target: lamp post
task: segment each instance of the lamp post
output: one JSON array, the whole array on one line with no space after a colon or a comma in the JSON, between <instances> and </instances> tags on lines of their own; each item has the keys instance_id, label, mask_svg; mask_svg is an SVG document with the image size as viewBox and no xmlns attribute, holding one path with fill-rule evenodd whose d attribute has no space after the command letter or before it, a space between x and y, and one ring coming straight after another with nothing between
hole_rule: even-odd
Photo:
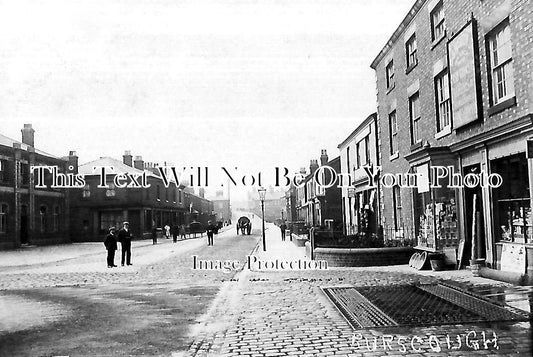
<instances>
[{"instance_id":1,"label":"lamp post","mask_svg":"<svg viewBox=\"0 0 533 357\"><path fill-rule=\"evenodd\" d=\"M259 197L261 202L262 216L262 229L263 247L263 251L266 251L266 247L265 230L264 211L264 203L266 195L266 189L262 187L261 186L258 190Z\"/></svg>"}]
</instances>

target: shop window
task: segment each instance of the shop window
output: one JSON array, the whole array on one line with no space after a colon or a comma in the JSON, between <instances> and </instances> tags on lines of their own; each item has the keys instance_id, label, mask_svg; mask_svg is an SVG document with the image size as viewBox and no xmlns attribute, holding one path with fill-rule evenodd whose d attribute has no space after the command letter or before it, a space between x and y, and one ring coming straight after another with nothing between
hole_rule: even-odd
<instances>
[{"instance_id":1,"label":"shop window","mask_svg":"<svg viewBox=\"0 0 533 357\"><path fill-rule=\"evenodd\" d=\"M509 22L506 20L488 35L487 39L489 55L488 57L490 66L492 95L492 104L495 105L515 96L514 81L514 72L513 68L511 35Z\"/></svg>"},{"instance_id":2,"label":"shop window","mask_svg":"<svg viewBox=\"0 0 533 357\"><path fill-rule=\"evenodd\" d=\"M394 222L395 230L396 232L400 231L403 226L402 209L401 188L398 186L394 186L392 190L393 190L393 200Z\"/></svg>"},{"instance_id":3,"label":"shop window","mask_svg":"<svg viewBox=\"0 0 533 357\"><path fill-rule=\"evenodd\" d=\"M39 224L40 231L41 233L45 233L47 229L47 207L45 206L41 206L39 210L39 220L40 226Z\"/></svg>"},{"instance_id":4,"label":"shop window","mask_svg":"<svg viewBox=\"0 0 533 357\"><path fill-rule=\"evenodd\" d=\"M87 184L83 187L82 196L84 198L89 198L91 195L90 185L88 184Z\"/></svg>"},{"instance_id":5,"label":"shop window","mask_svg":"<svg viewBox=\"0 0 533 357\"><path fill-rule=\"evenodd\" d=\"M116 188L114 183L109 183L109 188L106 189L106 197L115 197L116 193L115 187Z\"/></svg>"},{"instance_id":6,"label":"shop window","mask_svg":"<svg viewBox=\"0 0 533 357\"><path fill-rule=\"evenodd\" d=\"M422 140L420 134L420 118L421 120L419 93L417 92L409 98L409 108L411 127L411 143L414 144L420 143Z\"/></svg>"},{"instance_id":7,"label":"shop window","mask_svg":"<svg viewBox=\"0 0 533 357\"><path fill-rule=\"evenodd\" d=\"M493 195L495 212L494 217L494 227L498 241L514 242L519 243L529 243L533 242L532 219L530 197L530 190L528 178L528 165L526 155L523 153L491 161L491 172L501 175L503 180L503 185L492 190Z\"/></svg>"},{"instance_id":8,"label":"shop window","mask_svg":"<svg viewBox=\"0 0 533 357\"><path fill-rule=\"evenodd\" d=\"M121 225L122 219L123 221L122 211L106 211L104 212L100 212L100 231L103 232L107 232L110 227L120 227Z\"/></svg>"},{"instance_id":9,"label":"shop window","mask_svg":"<svg viewBox=\"0 0 533 357\"><path fill-rule=\"evenodd\" d=\"M394 63L392 59L387 65L386 68L386 75L387 89L391 89L395 86L394 75Z\"/></svg>"},{"instance_id":10,"label":"shop window","mask_svg":"<svg viewBox=\"0 0 533 357\"><path fill-rule=\"evenodd\" d=\"M0 204L0 233L6 233L7 231L7 222L8 208L7 204Z\"/></svg>"},{"instance_id":11,"label":"shop window","mask_svg":"<svg viewBox=\"0 0 533 357\"><path fill-rule=\"evenodd\" d=\"M437 131L440 132L444 130L450 129L451 125L451 103L450 99L449 78L448 72L444 71L435 78L436 101L437 123Z\"/></svg>"},{"instance_id":12,"label":"shop window","mask_svg":"<svg viewBox=\"0 0 533 357\"><path fill-rule=\"evenodd\" d=\"M397 153L398 151L398 131L397 122L396 111L394 111L389 114L389 123L390 145L390 154L393 155Z\"/></svg>"},{"instance_id":13,"label":"shop window","mask_svg":"<svg viewBox=\"0 0 533 357\"><path fill-rule=\"evenodd\" d=\"M417 49L416 34L413 34L407 41L405 45L406 49L406 55L407 71L408 71L417 65Z\"/></svg>"},{"instance_id":14,"label":"shop window","mask_svg":"<svg viewBox=\"0 0 533 357\"><path fill-rule=\"evenodd\" d=\"M54 208L53 215L53 230L54 232L58 232L59 231L60 221L60 208L59 206L55 206Z\"/></svg>"},{"instance_id":15,"label":"shop window","mask_svg":"<svg viewBox=\"0 0 533 357\"><path fill-rule=\"evenodd\" d=\"M432 37L432 41L436 41L440 39L445 36L445 21L442 0L433 9L430 14L431 19Z\"/></svg>"}]
</instances>

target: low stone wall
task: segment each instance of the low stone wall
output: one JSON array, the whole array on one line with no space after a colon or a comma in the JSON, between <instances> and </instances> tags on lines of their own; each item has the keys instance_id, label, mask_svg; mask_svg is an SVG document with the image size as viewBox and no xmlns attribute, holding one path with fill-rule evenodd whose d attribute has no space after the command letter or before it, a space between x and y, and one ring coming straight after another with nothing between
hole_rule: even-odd
<instances>
[{"instance_id":1,"label":"low stone wall","mask_svg":"<svg viewBox=\"0 0 533 357\"><path fill-rule=\"evenodd\" d=\"M408 264L411 256L415 251L412 247L388 247L384 248L314 248L314 260L326 260L329 267L357 267L376 266L399 265Z\"/></svg>"}]
</instances>

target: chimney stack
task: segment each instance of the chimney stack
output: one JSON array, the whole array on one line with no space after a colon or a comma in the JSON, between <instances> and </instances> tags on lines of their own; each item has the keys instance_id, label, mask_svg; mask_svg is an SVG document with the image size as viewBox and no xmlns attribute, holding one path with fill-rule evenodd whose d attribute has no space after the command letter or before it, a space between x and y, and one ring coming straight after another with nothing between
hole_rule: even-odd
<instances>
[{"instance_id":1,"label":"chimney stack","mask_svg":"<svg viewBox=\"0 0 533 357\"><path fill-rule=\"evenodd\" d=\"M23 143L29 146L34 147L34 134L35 130L32 128L32 124L24 124L24 126L22 130L21 129L22 135L22 143Z\"/></svg>"},{"instance_id":2,"label":"chimney stack","mask_svg":"<svg viewBox=\"0 0 533 357\"><path fill-rule=\"evenodd\" d=\"M135 156L134 164L134 168L135 168L142 171L143 169L144 171L144 163L142 159L142 156Z\"/></svg>"},{"instance_id":3,"label":"chimney stack","mask_svg":"<svg viewBox=\"0 0 533 357\"><path fill-rule=\"evenodd\" d=\"M328 160L327 150L326 149L322 149L321 152L320 160L321 166L323 166L327 164Z\"/></svg>"},{"instance_id":4,"label":"chimney stack","mask_svg":"<svg viewBox=\"0 0 533 357\"><path fill-rule=\"evenodd\" d=\"M70 173L78 174L78 157L76 151L70 151L69 154L68 159L68 163L67 172ZM72 168L72 169L70 168L71 166Z\"/></svg>"},{"instance_id":5,"label":"chimney stack","mask_svg":"<svg viewBox=\"0 0 533 357\"><path fill-rule=\"evenodd\" d=\"M318 162L319 161L315 159L311 159L313 160L310 160L310 174L313 175L318 168L319 167Z\"/></svg>"},{"instance_id":6,"label":"chimney stack","mask_svg":"<svg viewBox=\"0 0 533 357\"><path fill-rule=\"evenodd\" d=\"M128 166L132 167L133 166L132 161L132 157L131 152L130 150L126 150L123 156L123 163Z\"/></svg>"},{"instance_id":7,"label":"chimney stack","mask_svg":"<svg viewBox=\"0 0 533 357\"><path fill-rule=\"evenodd\" d=\"M305 175L306 173L306 168L305 167L301 167L300 170L300 174L301 174Z\"/></svg>"},{"instance_id":8,"label":"chimney stack","mask_svg":"<svg viewBox=\"0 0 533 357\"><path fill-rule=\"evenodd\" d=\"M204 198L205 196L205 190L202 186L202 188L199 188L199 197Z\"/></svg>"}]
</instances>

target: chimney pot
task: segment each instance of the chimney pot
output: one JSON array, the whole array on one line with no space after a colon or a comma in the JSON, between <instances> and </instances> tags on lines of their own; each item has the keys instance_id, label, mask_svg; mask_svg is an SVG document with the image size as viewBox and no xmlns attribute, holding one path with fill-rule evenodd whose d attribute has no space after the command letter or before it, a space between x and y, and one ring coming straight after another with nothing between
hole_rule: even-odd
<instances>
[{"instance_id":1,"label":"chimney pot","mask_svg":"<svg viewBox=\"0 0 533 357\"><path fill-rule=\"evenodd\" d=\"M32 128L32 124L24 124L24 126L22 130L21 129L22 135L22 143L23 143L29 146L34 147L34 134L35 130Z\"/></svg>"}]
</instances>

